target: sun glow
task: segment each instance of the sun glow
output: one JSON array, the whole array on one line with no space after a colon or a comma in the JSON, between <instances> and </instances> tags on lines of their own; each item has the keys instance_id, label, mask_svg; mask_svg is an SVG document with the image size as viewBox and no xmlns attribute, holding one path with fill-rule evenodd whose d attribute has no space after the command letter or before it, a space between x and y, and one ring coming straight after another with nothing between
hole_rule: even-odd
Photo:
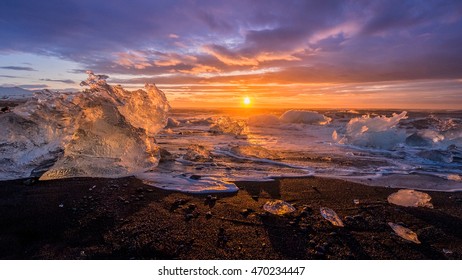
<instances>
[{"instance_id":1,"label":"sun glow","mask_svg":"<svg viewBox=\"0 0 462 280\"><path fill-rule=\"evenodd\" d=\"M244 96L243 103L245 106L249 106L251 104L251 100L247 95L245 98Z\"/></svg>"}]
</instances>

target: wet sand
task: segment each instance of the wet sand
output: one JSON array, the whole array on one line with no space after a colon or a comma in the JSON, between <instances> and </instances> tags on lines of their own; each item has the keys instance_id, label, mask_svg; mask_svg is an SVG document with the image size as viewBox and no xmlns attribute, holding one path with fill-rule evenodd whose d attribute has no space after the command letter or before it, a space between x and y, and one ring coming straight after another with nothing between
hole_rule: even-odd
<instances>
[{"instance_id":1,"label":"wet sand","mask_svg":"<svg viewBox=\"0 0 462 280\"><path fill-rule=\"evenodd\" d=\"M7 259L462 259L462 193L426 192L431 195L434 208L408 208L389 204L386 197L397 189L367 186L339 180L312 177L283 179L273 182L236 182L240 189L236 194L216 195L192 195L166 191L145 185L135 178L107 179L84 178L35 182L20 180L0 182L0 259ZM281 199L293 204L297 211L285 216L275 216L264 212L262 205L270 199ZM417 233L422 244L411 243L395 235L387 222L399 223L411 229ZM329 207L336 211L345 223L345 228L335 227L322 218L319 211L319 207ZM353 199L359 199L359 206L353 203Z\"/></svg>"}]
</instances>

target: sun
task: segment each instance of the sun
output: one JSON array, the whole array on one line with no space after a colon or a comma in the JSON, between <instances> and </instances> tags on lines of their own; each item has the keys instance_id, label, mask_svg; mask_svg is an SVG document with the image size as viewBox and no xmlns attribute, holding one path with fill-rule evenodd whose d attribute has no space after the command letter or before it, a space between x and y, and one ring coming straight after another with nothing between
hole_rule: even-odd
<instances>
[{"instance_id":1,"label":"sun","mask_svg":"<svg viewBox=\"0 0 462 280\"><path fill-rule=\"evenodd\" d=\"M243 103L245 106L249 106L251 104L251 100L247 95L245 98L244 96Z\"/></svg>"}]
</instances>

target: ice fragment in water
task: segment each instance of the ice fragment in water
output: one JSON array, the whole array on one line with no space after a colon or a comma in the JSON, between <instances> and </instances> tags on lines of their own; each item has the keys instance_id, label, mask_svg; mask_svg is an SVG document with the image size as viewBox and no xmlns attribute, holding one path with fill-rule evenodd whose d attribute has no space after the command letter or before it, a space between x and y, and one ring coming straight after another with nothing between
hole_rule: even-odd
<instances>
[{"instance_id":1,"label":"ice fragment in water","mask_svg":"<svg viewBox=\"0 0 462 280\"><path fill-rule=\"evenodd\" d=\"M408 207L423 207L434 208L430 201L432 197L426 193L407 189L403 189L388 196L388 202L396 205Z\"/></svg>"},{"instance_id":2,"label":"ice fragment in water","mask_svg":"<svg viewBox=\"0 0 462 280\"><path fill-rule=\"evenodd\" d=\"M272 214L279 215L284 215L295 211L295 208L290 204L284 201L280 200L269 200L271 201L267 201L263 206L263 209L268 212Z\"/></svg>"},{"instance_id":3,"label":"ice fragment in water","mask_svg":"<svg viewBox=\"0 0 462 280\"><path fill-rule=\"evenodd\" d=\"M421 243L418 239L418 237L416 233L409 229L400 225L389 222L388 224L393 230L397 235L404 239L412 242L417 244L421 244Z\"/></svg>"},{"instance_id":4,"label":"ice fragment in water","mask_svg":"<svg viewBox=\"0 0 462 280\"><path fill-rule=\"evenodd\" d=\"M209 150L205 147L201 145L199 145L193 144L188 147L186 153L183 157L183 159L191 161L201 162L210 161L212 160L212 156Z\"/></svg>"},{"instance_id":5,"label":"ice fragment in water","mask_svg":"<svg viewBox=\"0 0 462 280\"><path fill-rule=\"evenodd\" d=\"M330 222L335 226L342 227L344 227L344 225L342 221L336 213L335 211L329 208L325 207L321 207L320 210L322 217Z\"/></svg>"},{"instance_id":6,"label":"ice fragment in water","mask_svg":"<svg viewBox=\"0 0 462 280\"><path fill-rule=\"evenodd\" d=\"M396 127L400 121L407 118L407 112L404 111L399 114L394 114L390 117L383 116L379 116L372 118L367 115L351 119L347 125L344 137L340 137L336 131L332 136L333 140L341 144L351 144L356 146L377 148L384 149L392 149L397 145L404 142L406 138L406 134L402 131L398 130Z\"/></svg>"},{"instance_id":7,"label":"ice fragment in water","mask_svg":"<svg viewBox=\"0 0 462 280\"><path fill-rule=\"evenodd\" d=\"M329 123L332 119L325 116L324 115L314 111L298 110L290 110L282 114L279 119L283 122L288 123L293 123L314 124L318 124L323 125Z\"/></svg>"},{"instance_id":8,"label":"ice fragment in water","mask_svg":"<svg viewBox=\"0 0 462 280\"><path fill-rule=\"evenodd\" d=\"M236 120L233 119L227 116L224 116L217 118L210 128L210 131L216 134L229 134L233 135L238 136L246 135L248 133L248 129L247 125L244 121Z\"/></svg>"}]
</instances>

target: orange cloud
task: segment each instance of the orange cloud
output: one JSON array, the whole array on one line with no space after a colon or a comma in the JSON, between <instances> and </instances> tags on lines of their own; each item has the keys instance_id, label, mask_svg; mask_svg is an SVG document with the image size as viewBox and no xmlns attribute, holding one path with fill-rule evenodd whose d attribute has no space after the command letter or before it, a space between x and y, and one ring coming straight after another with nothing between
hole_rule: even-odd
<instances>
[{"instance_id":1,"label":"orange cloud","mask_svg":"<svg viewBox=\"0 0 462 280\"><path fill-rule=\"evenodd\" d=\"M292 61L301 60L297 57L293 55L298 52L298 50L291 52L262 52L254 56L250 57L245 56L223 51L219 50L215 47L211 46L204 46L202 49L204 52L213 56L222 62L227 65L240 66L258 66L260 63L270 61Z\"/></svg>"},{"instance_id":2,"label":"orange cloud","mask_svg":"<svg viewBox=\"0 0 462 280\"><path fill-rule=\"evenodd\" d=\"M144 69L147 67L152 66L148 61L148 60L145 54L141 52L137 51L128 51L130 52L122 53L116 53L117 59L116 63L127 68Z\"/></svg>"}]
</instances>

